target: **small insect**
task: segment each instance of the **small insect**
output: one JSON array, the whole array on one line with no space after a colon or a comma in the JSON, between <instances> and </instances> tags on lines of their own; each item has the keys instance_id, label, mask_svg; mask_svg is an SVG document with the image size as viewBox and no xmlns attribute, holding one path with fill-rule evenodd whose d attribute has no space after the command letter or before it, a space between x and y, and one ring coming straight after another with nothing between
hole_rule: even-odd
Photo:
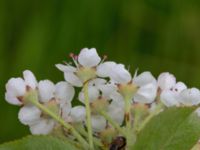
<instances>
[{"instance_id":1,"label":"small insect","mask_svg":"<svg viewBox=\"0 0 200 150\"><path fill-rule=\"evenodd\" d=\"M112 142L110 146L109 150L125 150L126 142L126 138L122 136L119 136L115 138Z\"/></svg>"}]
</instances>

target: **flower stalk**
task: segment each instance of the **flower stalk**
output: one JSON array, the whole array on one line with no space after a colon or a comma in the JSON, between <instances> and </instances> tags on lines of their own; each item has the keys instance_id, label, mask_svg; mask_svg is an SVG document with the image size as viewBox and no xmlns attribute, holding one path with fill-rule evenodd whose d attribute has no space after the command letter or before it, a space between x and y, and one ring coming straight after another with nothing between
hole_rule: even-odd
<instances>
[{"instance_id":1,"label":"flower stalk","mask_svg":"<svg viewBox=\"0 0 200 150\"><path fill-rule=\"evenodd\" d=\"M86 131L82 125L76 125L76 128L79 132L81 134L85 137L89 136L88 135L87 131ZM94 143L96 146L103 147L103 145L98 138L94 137L93 138Z\"/></svg>"},{"instance_id":2,"label":"flower stalk","mask_svg":"<svg viewBox=\"0 0 200 150\"><path fill-rule=\"evenodd\" d=\"M88 135L89 145L90 150L94 150L93 136L92 132L91 117L91 112L89 100L88 87L88 82L87 80L84 84L84 85L83 89L84 93L86 112L86 123Z\"/></svg>"},{"instance_id":3,"label":"flower stalk","mask_svg":"<svg viewBox=\"0 0 200 150\"><path fill-rule=\"evenodd\" d=\"M131 132L131 101L128 96L126 97L125 98L125 116L126 130L126 136L127 144L127 148L129 148L131 144L131 136L132 138L131 134L130 130Z\"/></svg>"},{"instance_id":4,"label":"flower stalk","mask_svg":"<svg viewBox=\"0 0 200 150\"><path fill-rule=\"evenodd\" d=\"M100 111L99 113L112 125L116 130L117 128L117 131L121 134L125 136L126 134L122 128L108 115L105 111Z\"/></svg>"}]
</instances>

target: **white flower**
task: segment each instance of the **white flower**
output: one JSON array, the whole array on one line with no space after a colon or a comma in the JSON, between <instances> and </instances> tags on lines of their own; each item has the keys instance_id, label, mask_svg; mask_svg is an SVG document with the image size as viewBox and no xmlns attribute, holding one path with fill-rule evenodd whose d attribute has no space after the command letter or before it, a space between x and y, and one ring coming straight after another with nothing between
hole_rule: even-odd
<instances>
[{"instance_id":1,"label":"white flower","mask_svg":"<svg viewBox=\"0 0 200 150\"><path fill-rule=\"evenodd\" d=\"M53 104L58 110L61 115L62 113L62 118L66 120L68 119L69 114L71 110L71 102L75 94L75 91L73 87L68 83L63 81L59 82L55 85L51 81L47 80L44 80L39 82L38 93L39 91L39 101L43 103L48 106L48 104L52 102L51 100L55 101L54 102L54 104ZM50 105L52 105L51 103Z\"/></svg>"},{"instance_id":2,"label":"white flower","mask_svg":"<svg viewBox=\"0 0 200 150\"><path fill-rule=\"evenodd\" d=\"M167 90L171 88L176 84L176 80L175 76L167 72L163 72L165 73L161 73L158 78L158 87L162 90Z\"/></svg>"},{"instance_id":3,"label":"white flower","mask_svg":"<svg viewBox=\"0 0 200 150\"><path fill-rule=\"evenodd\" d=\"M93 80L92 80L89 82L88 91L89 98L90 102L91 102L100 98L109 99L111 94L112 93L116 91L117 91L117 86L112 83L107 83L107 81L103 79L97 78ZM84 95L83 88L82 90L79 94L79 99L83 104L84 102Z\"/></svg>"},{"instance_id":4,"label":"white flower","mask_svg":"<svg viewBox=\"0 0 200 150\"><path fill-rule=\"evenodd\" d=\"M91 121L92 127L94 132L100 132L106 128L106 120L104 119L105 118L99 115L92 115L91 117Z\"/></svg>"},{"instance_id":5,"label":"white flower","mask_svg":"<svg viewBox=\"0 0 200 150\"><path fill-rule=\"evenodd\" d=\"M22 107L19 112L18 117L21 123L25 124L23 125L28 125L32 134L47 134L51 132L52 131L55 124L55 121L49 117L45 116L42 115L42 111L36 107L31 105L27 105Z\"/></svg>"},{"instance_id":6,"label":"white flower","mask_svg":"<svg viewBox=\"0 0 200 150\"><path fill-rule=\"evenodd\" d=\"M163 90L160 95L160 98L162 102L163 102L165 106L169 107L174 106L179 106L180 93L187 88L185 84L182 82L177 82L174 86L169 89Z\"/></svg>"},{"instance_id":7,"label":"white flower","mask_svg":"<svg viewBox=\"0 0 200 150\"><path fill-rule=\"evenodd\" d=\"M53 129L55 125L55 121L52 119L47 119L49 120L45 119L42 119L42 118L34 124L31 125L30 128L31 133L34 134L39 135L37 134L41 135L45 135L50 133Z\"/></svg>"},{"instance_id":8,"label":"white flower","mask_svg":"<svg viewBox=\"0 0 200 150\"><path fill-rule=\"evenodd\" d=\"M179 101L184 105L189 106L198 105L200 102L200 93L199 89L195 88L189 88L191 89L186 89L181 92Z\"/></svg>"},{"instance_id":9,"label":"white flower","mask_svg":"<svg viewBox=\"0 0 200 150\"><path fill-rule=\"evenodd\" d=\"M72 100L75 94L75 91L73 87L68 83L63 81L59 82L55 85L54 83L49 80L43 80L39 82L38 87L39 97L39 101L45 103L49 101L54 98L55 99L59 101L59 102L63 104L67 103L71 103Z\"/></svg>"},{"instance_id":10,"label":"white flower","mask_svg":"<svg viewBox=\"0 0 200 150\"><path fill-rule=\"evenodd\" d=\"M31 71L27 70L23 72L24 79L20 78L12 78L7 82L6 87L6 91L5 98L8 103L16 105L20 105L24 102L21 101L26 93L27 92L27 88L35 89L37 85L37 81L36 81L35 77Z\"/></svg>"},{"instance_id":11,"label":"white flower","mask_svg":"<svg viewBox=\"0 0 200 150\"><path fill-rule=\"evenodd\" d=\"M67 116L68 116L71 110L71 101L73 98L75 92L74 89L69 83L65 82L58 82L55 86L54 83L48 80L43 80L38 83L38 94L39 102L42 102L42 105L45 105L45 107L52 109L56 115L61 115L61 113L64 120L66 115ZM24 124L29 126L32 134L46 134L50 133L53 129L56 122L49 116L46 114L40 111L37 107L30 105L26 105L20 109L19 116L19 120Z\"/></svg>"},{"instance_id":12,"label":"white flower","mask_svg":"<svg viewBox=\"0 0 200 150\"><path fill-rule=\"evenodd\" d=\"M97 53L96 49L94 48L89 49L87 48L83 48L77 57L78 58L73 58L73 59L75 63L76 67L75 67L68 65L57 64L56 67L60 70L64 72L64 76L65 80L75 86L79 87L83 86L83 83L88 80L90 80L96 77L96 68L100 62L101 60L101 59Z\"/></svg>"},{"instance_id":13,"label":"white flower","mask_svg":"<svg viewBox=\"0 0 200 150\"><path fill-rule=\"evenodd\" d=\"M123 96L133 97L134 101L144 103L149 103L153 102L156 96L157 90L157 83L155 79L150 72L145 72L141 74L138 76L135 75L133 79L132 79L131 75L128 70L126 70L124 65L120 64L116 64L113 62L111 62L101 67L106 69L104 76L108 75L110 78L112 83L113 83L121 85L119 91ZM105 72L101 71L103 75L103 73Z\"/></svg>"},{"instance_id":14,"label":"white flower","mask_svg":"<svg viewBox=\"0 0 200 150\"><path fill-rule=\"evenodd\" d=\"M104 79L98 78L95 79L90 81L89 83L89 87L92 87L100 91L101 93L101 95L98 95L106 99L110 98L111 93L112 93L116 91L117 91L117 87L114 83L108 82Z\"/></svg>"},{"instance_id":15,"label":"white flower","mask_svg":"<svg viewBox=\"0 0 200 150\"><path fill-rule=\"evenodd\" d=\"M134 94L134 98L133 98L135 102L146 103L152 103L155 99L157 91L157 83L155 79L151 73L149 72L144 72L139 75L135 77L134 76L133 83L133 84L137 85L138 89L136 93Z\"/></svg>"},{"instance_id":16,"label":"white flower","mask_svg":"<svg viewBox=\"0 0 200 150\"><path fill-rule=\"evenodd\" d=\"M98 110L94 107L97 107L100 109L103 105L103 108L102 109L115 121L119 124L121 125L124 119L124 101L122 96L117 91L117 89L115 85L111 83L105 83L107 82L98 78L89 82L89 89L88 87L89 99L91 104L97 112L96 113L98 114ZM103 118L98 116L100 115L93 114L92 115L94 124L94 128L96 132L97 132L104 129L105 120L101 119ZM83 91L79 93L79 100L84 103L84 95ZM95 124L97 122L97 118L100 118L100 123L102 123L102 127L101 129L98 125L97 128ZM104 101L107 101L107 104L105 105ZM98 105L96 106L96 101ZM102 105L102 106L99 105L103 104Z\"/></svg>"},{"instance_id":17,"label":"white flower","mask_svg":"<svg viewBox=\"0 0 200 150\"><path fill-rule=\"evenodd\" d=\"M55 94L54 92L55 97L54 98L59 102L62 116L63 119L67 120L69 119L69 115L71 111L72 107L71 102L73 99L75 94L75 90L72 85L66 82L62 81L60 82L58 82L55 86Z\"/></svg>"}]
</instances>

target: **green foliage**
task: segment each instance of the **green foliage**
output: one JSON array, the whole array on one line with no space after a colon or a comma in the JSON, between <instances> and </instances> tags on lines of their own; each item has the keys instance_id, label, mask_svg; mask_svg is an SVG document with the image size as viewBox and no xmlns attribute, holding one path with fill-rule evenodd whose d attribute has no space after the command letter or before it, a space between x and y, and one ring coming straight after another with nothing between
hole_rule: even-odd
<instances>
[{"instance_id":1,"label":"green foliage","mask_svg":"<svg viewBox=\"0 0 200 150\"><path fill-rule=\"evenodd\" d=\"M0 150L77 150L77 148L76 148L67 142L50 136L30 136L23 138L23 139L7 143L4 144L0 146Z\"/></svg>"},{"instance_id":2,"label":"green foliage","mask_svg":"<svg viewBox=\"0 0 200 150\"><path fill-rule=\"evenodd\" d=\"M195 108L170 108L156 116L151 120L141 132L138 137L135 146L132 148L135 150L188 150L192 148L197 142L200 136L200 118L196 115L198 114L194 113Z\"/></svg>"}]
</instances>

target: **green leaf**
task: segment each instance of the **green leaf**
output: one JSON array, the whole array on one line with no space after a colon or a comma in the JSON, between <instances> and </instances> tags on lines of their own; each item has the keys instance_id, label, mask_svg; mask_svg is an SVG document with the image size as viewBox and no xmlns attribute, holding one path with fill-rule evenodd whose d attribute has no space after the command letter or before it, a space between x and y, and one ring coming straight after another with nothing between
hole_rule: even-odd
<instances>
[{"instance_id":1,"label":"green leaf","mask_svg":"<svg viewBox=\"0 0 200 150\"><path fill-rule=\"evenodd\" d=\"M153 118L152 119L139 134L136 142L132 149L135 150L190 150L197 142L200 137L200 118L196 115L198 114L194 113L195 108L169 108Z\"/></svg>"},{"instance_id":2,"label":"green leaf","mask_svg":"<svg viewBox=\"0 0 200 150\"><path fill-rule=\"evenodd\" d=\"M50 136L29 136L19 140L18 140L11 142L0 145L0 150L79 150L76 148L68 142L66 141L61 140L57 138Z\"/></svg>"}]
</instances>

